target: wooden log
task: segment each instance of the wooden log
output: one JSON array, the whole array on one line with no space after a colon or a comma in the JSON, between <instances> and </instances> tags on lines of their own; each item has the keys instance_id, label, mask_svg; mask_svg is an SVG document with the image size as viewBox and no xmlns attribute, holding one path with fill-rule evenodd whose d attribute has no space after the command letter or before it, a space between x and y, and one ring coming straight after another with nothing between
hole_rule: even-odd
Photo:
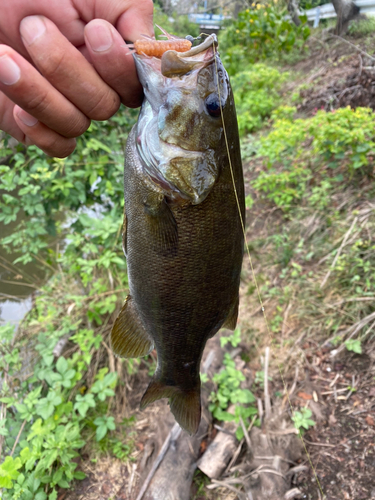
<instances>
[{"instance_id":1,"label":"wooden log","mask_svg":"<svg viewBox=\"0 0 375 500\"><path fill-rule=\"evenodd\" d=\"M204 410L202 419L196 436L190 437L184 430L175 437L171 437L168 449L147 490L143 497L143 500L190 500L190 490L199 454L200 444L203 436L205 436L212 418L207 410Z\"/></svg>"},{"instance_id":2,"label":"wooden log","mask_svg":"<svg viewBox=\"0 0 375 500\"><path fill-rule=\"evenodd\" d=\"M224 432L220 430L208 447L204 454L198 462L197 467L211 479L215 479L219 478L226 468L234 454L238 446L238 442L235 436L235 426L226 424Z\"/></svg>"},{"instance_id":3,"label":"wooden log","mask_svg":"<svg viewBox=\"0 0 375 500\"><path fill-rule=\"evenodd\" d=\"M213 383L207 383L202 388L201 400L202 404L202 419L197 434L190 437L186 432L181 430L178 424L170 425L170 431L159 451L158 455L150 469L144 471L139 484L140 488L136 500L189 500L191 486L200 451L200 445L203 439L207 434L212 421L212 416L208 410L208 397L213 388ZM202 370L203 374L208 372L209 378L221 368L223 355L219 338L213 338L207 344ZM159 422L163 426L167 422Z\"/></svg>"}]
</instances>

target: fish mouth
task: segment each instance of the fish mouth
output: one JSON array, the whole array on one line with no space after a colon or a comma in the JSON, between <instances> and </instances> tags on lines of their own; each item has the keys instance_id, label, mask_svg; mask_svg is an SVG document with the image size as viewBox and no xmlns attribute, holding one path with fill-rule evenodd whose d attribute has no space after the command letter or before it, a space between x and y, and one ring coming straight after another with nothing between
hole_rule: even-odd
<instances>
[{"instance_id":1,"label":"fish mouth","mask_svg":"<svg viewBox=\"0 0 375 500\"><path fill-rule=\"evenodd\" d=\"M164 53L161 58L161 74L167 78L184 75L196 68L201 69L211 63L214 59L217 45L218 45L216 35L213 34L208 36L203 42L196 46L185 52L178 52L174 50L169 50Z\"/></svg>"},{"instance_id":2,"label":"fish mouth","mask_svg":"<svg viewBox=\"0 0 375 500\"><path fill-rule=\"evenodd\" d=\"M146 81L142 78L145 65L150 66L154 71L158 72L163 76L169 78L185 75L196 69L199 70L213 62L218 44L216 34L210 34L199 44L184 52L179 52L175 50L168 50L163 53L161 57L151 56L141 53L133 53L134 58L141 83L145 89Z\"/></svg>"},{"instance_id":3,"label":"fish mouth","mask_svg":"<svg viewBox=\"0 0 375 500\"><path fill-rule=\"evenodd\" d=\"M215 60L217 42L216 35L209 35L199 44L184 52L178 52L174 50L168 50L158 57L137 53L133 54L139 78L144 90L145 98L137 125L136 146L144 170L155 184L161 188L169 199L181 203L188 201L193 204L200 204L206 197L216 181L217 175L214 158L214 151L205 146L203 148L180 140L181 135L176 139L173 132L167 134L162 131L163 126L164 112L173 115L173 111L166 107L167 100L173 108L174 103L168 98L176 91L182 93L196 89L199 72Z\"/></svg>"}]
</instances>

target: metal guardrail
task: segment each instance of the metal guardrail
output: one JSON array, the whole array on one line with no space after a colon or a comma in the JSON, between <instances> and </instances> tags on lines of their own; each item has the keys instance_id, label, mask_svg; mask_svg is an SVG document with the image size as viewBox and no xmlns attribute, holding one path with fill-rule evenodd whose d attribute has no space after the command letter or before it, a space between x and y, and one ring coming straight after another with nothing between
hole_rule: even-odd
<instances>
[{"instance_id":1,"label":"metal guardrail","mask_svg":"<svg viewBox=\"0 0 375 500\"><path fill-rule=\"evenodd\" d=\"M305 14L309 21L314 21L314 27L318 27L320 19L329 19L337 17L332 3L328 3L306 11L305 10ZM375 0L356 0L355 3L360 9L360 13L370 15L375 15Z\"/></svg>"},{"instance_id":2,"label":"metal guardrail","mask_svg":"<svg viewBox=\"0 0 375 500\"><path fill-rule=\"evenodd\" d=\"M337 17L332 3L328 3L309 10L304 12L304 13L309 21L314 21L314 27L318 27L320 19L329 19ZM198 24L202 26L213 27L219 28L222 24L224 20L232 18L230 16L226 16L219 14L206 14L192 13L188 15L190 21ZM375 0L356 0L355 3L360 9L360 13L375 16ZM290 16L286 16L287 19L290 19Z\"/></svg>"},{"instance_id":3,"label":"metal guardrail","mask_svg":"<svg viewBox=\"0 0 375 500\"><path fill-rule=\"evenodd\" d=\"M224 20L232 18L230 16L226 16L219 14L206 14L192 13L188 15L189 21L193 22L202 26L216 27L220 27Z\"/></svg>"}]
</instances>

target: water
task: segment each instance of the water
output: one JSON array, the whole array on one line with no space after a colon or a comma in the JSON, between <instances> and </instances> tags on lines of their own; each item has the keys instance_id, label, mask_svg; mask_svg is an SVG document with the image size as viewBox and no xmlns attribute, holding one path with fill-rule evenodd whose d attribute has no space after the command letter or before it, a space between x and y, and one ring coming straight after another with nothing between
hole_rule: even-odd
<instances>
[{"instance_id":1,"label":"water","mask_svg":"<svg viewBox=\"0 0 375 500\"><path fill-rule=\"evenodd\" d=\"M20 323L29 310L31 310L32 304L32 297L27 297L26 299L20 300L5 300L0 302L0 325L2 324L9 323L16 326Z\"/></svg>"},{"instance_id":2,"label":"water","mask_svg":"<svg viewBox=\"0 0 375 500\"><path fill-rule=\"evenodd\" d=\"M32 307L32 296L44 281L46 277L45 271L34 262L26 265L12 263L20 255L16 253L9 254L0 245L0 325L10 323L17 326L23 318ZM15 227L15 222L4 226L0 221L0 236L4 237L12 233Z\"/></svg>"},{"instance_id":3,"label":"water","mask_svg":"<svg viewBox=\"0 0 375 500\"><path fill-rule=\"evenodd\" d=\"M50 275L50 270L46 271L36 260L25 265L12 263L20 256L18 253L9 254L0 246L0 325L6 323L10 323L17 326L31 308L33 300L33 296ZM86 213L91 217L100 219L103 215L103 207L99 204L95 203L92 207L81 207L77 213ZM18 216L17 222L4 225L0 222L0 238L11 234L14 229L22 220L22 214ZM60 239L56 238L51 238L50 245L53 246L58 243L63 246L68 241L62 236ZM65 229L69 228L76 218L66 217L63 226ZM64 215L60 215L61 220Z\"/></svg>"}]
</instances>

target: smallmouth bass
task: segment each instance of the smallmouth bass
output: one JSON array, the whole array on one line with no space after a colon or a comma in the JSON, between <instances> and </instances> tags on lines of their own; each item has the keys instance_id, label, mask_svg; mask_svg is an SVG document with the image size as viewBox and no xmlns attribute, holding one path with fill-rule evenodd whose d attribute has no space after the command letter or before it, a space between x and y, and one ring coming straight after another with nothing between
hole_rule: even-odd
<instances>
[{"instance_id":1,"label":"smallmouth bass","mask_svg":"<svg viewBox=\"0 0 375 500\"><path fill-rule=\"evenodd\" d=\"M210 35L184 53L169 49L157 58L153 56L151 40L149 53L134 53L137 72L145 94L139 117L128 138L124 174L125 199L123 245L127 261L130 293L111 331L111 345L115 354L125 357L146 356L155 346L158 359L155 373L141 401L141 409L160 398L169 398L171 410L179 424L192 435L197 431L201 416L199 367L206 342L222 327L234 329L238 317L239 288L244 242L239 210L244 221L245 213L243 177L235 106L228 76L216 50L216 35ZM223 128L224 120L238 200L237 204ZM168 35L170 40L179 39Z\"/></svg>"}]
</instances>

